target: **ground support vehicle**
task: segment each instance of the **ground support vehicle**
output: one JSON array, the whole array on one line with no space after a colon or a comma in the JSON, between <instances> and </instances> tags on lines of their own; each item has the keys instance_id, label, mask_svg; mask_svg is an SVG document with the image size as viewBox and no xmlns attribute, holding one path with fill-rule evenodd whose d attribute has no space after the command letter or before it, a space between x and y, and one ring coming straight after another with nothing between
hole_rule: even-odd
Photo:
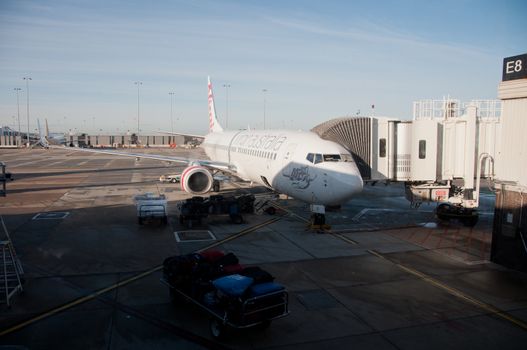
<instances>
[{"instance_id":1,"label":"ground support vehicle","mask_svg":"<svg viewBox=\"0 0 527 350\"><path fill-rule=\"evenodd\" d=\"M138 223L141 225L148 221L159 220L162 224L166 224L168 222L167 209L167 201L165 195L156 196L152 193L147 193L133 197L136 203L137 217Z\"/></svg>"},{"instance_id":2,"label":"ground support vehicle","mask_svg":"<svg viewBox=\"0 0 527 350\"><path fill-rule=\"evenodd\" d=\"M179 213L179 221L181 225L185 225L190 228L195 224L200 224L203 219L210 215L228 215L231 221L236 224L241 224L243 221L243 213L254 213L254 201L255 199L253 195L245 195L234 197L225 197L221 195L214 195L207 198L196 196L179 203L178 205Z\"/></svg>"},{"instance_id":3,"label":"ground support vehicle","mask_svg":"<svg viewBox=\"0 0 527 350\"><path fill-rule=\"evenodd\" d=\"M231 253L224 255L220 252L213 251L204 253L170 257L163 262L163 277L160 281L168 286L172 302L177 303L185 301L193 303L210 316L210 330L213 337L218 338L226 338L234 329L257 328L266 328L270 325L272 320L287 316L289 312L288 307L288 294L283 286L274 282L274 278L267 272L257 267L243 267L238 263L238 259Z\"/></svg>"},{"instance_id":4,"label":"ground support vehicle","mask_svg":"<svg viewBox=\"0 0 527 350\"><path fill-rule=\"evenodd\" d=\"M171 175L163 175L159 178L160 182L166 182L175 183L179 183L181 179L181 174L173 174Z\"/></svg>"},{"instance_id":5,"label":"ground support vehicle","mask_svg":"<svg viewBox=\"0 0 527 350\"><path fill-rule=\"evenodd\" d=\"M179 223L188 227L188 228L192 228L193 225L197 224L197 225L201 224L201 221L208 216L209 208L208 203L205 203L205 199L202 197L196 196L183 201L178 203L179 219Z\"/></svg>"}]
</instances>

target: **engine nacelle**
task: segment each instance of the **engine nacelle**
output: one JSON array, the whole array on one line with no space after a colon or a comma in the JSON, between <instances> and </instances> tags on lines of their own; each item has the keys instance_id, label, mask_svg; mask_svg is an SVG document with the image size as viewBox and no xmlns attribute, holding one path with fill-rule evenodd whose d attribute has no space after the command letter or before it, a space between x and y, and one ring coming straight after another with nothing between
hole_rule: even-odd
<instances>
[{"instance_id":1,"label":"engine nacelle","mask_svg":"<svg viewBox=\"0 0 527 350\"><path fill-rule=\"evenodd\" d=\"M183 172L181 176L181 186L182 190L192 194L199 195L204 194L210 191L213 185L213 177L211 173L208 169L201 166L196 165L187 167Z\"/></svg>"}]
</instances>

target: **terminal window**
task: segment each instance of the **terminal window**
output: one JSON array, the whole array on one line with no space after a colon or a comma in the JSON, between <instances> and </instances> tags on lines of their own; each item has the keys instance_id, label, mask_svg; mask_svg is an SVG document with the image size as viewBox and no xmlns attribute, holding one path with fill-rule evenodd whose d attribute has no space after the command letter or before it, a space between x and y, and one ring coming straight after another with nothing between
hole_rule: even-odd
<instances>
[{"instance_id":1,"label":"terminal window","mask_svg":"<svg viewBox=\"0 0 527 350\"><path fill-rule=\"evenodd\" d=\"M419 159L425 159L426 157L426 140L419 140Z\"/></svg>"}]
</instances>

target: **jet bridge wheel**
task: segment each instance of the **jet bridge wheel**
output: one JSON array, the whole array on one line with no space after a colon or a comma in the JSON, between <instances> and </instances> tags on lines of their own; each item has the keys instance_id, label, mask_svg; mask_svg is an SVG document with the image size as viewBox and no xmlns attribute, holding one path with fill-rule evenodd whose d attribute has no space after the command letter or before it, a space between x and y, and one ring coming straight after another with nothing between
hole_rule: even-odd
<instances>
[{"instance_id":1,"label":"jet bridge wheel","mask_svg":"<svg viewBox=\"0 0 527 350\"><path fill-rule=\"evenodd\" d=\"M477 224L479 217L477 213L476 212L472 212L471 214L459 220L463 223L464 226L469 227L473 227Z\"/></svg>"},{"instance_id":2,"label":"jet bridge wheel","mask_svg":"<svg viewBox=\"0 0 527 350\"><path fill-rule=\"evenodd\" d=\"M449 221L450 217L448 214L451 206L448 204L447 204L444 203L437 206L436 211L437 218L442 221Z\"/></svg>"},{"instance_id":3,"label":"jet bridge wheel","mask_svg":"<svg viewBox=\"0 0 527 350\"><path fill-rule=\"evenodd\" d=\"M464 226L469 227L473 227L478 223L479 216L476 210L463 208L463 207L454 206L446 203L441 203L436 209L436 215L439 220L447 222L451 219L458 219Z\"/></svg>"}]
</instances>

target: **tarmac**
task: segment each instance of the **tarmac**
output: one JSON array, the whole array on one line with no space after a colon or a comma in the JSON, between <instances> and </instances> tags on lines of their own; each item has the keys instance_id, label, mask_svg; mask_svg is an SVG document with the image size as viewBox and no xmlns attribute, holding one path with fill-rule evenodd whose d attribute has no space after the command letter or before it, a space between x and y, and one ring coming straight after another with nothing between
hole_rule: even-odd
<instances>
[{"instance_id":1,"label":"tarmac","mask_svg":"<svg viewBox=\"0 0 527 350\"><path fill-rule=\"evenodd\" d=\"M243 224L234 225L224 216L210 217L190 231L179 224L175 203L190 196L180 190L179 184L159 183L159 176L181 172L182 166L157 161L57 150L0 150L0 161L4 161L15 180L7 183L7 196L0 199L0 210L25 271L24 292L13 298L11 308L0 303L0 348L7 349L285 349L468 349L524 349L527 342L527 275L489 262L493 216L494 196L489 190L482 195L479 222L473 229L456 222L438 223L433 215L434 204L423 204L417 210L409 207L402 184L367 186L361 194L338 210L327 214L330 231L312 231L305 224L310 212L305 204L291 199L280 199L276 203L280 209L276 215L256 214L245 215ZM198 251L208 247L235 253L243 265L257 265L269 271L289 292L289 316L275 320L267 330L250 329L234 332L227 341L218 342L209 335L208 315L188 304L172 305L166 285L160 284L162 262L166 257ZM167 225L156 224L138 225L133 197L146 192L165 195L169 202L169 221ZM199 149L146 149L140 151L198 158L203 156ZM249 184L228 183L223 186L226 193L266 192Z\"/></svg>"}]
</instances>

